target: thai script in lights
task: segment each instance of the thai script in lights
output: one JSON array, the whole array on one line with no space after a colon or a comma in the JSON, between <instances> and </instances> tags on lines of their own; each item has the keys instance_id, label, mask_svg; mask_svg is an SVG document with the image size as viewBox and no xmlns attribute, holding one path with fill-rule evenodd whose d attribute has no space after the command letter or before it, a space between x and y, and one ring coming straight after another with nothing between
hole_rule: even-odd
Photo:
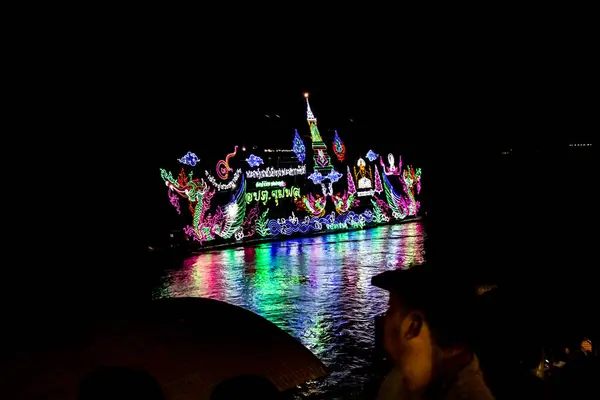
<instances>
[{"instance_id":1,"label":"thai script in lights","mask_svg":"<svg viewBox=\"0 0 600 400\"><path fill-rule=\"evenodd\" d=\"M284 187L286 186L286 182L284 181L257 181L255 186L258 188L267 187Z\"/></svg>"},{"instance_id":2,"label":"thai script in lights","mask_svg":"<svg viewBox=\"0 0 600 400\"><path fill-rule=\"evenodd\" d=\"M205 174L208 180L217 190L222 191L232 189L235 187L241 175L242 171L241 169L237 169L233 177L229 182L225 184L217 182L217 180L207 171L205 171Z\"/></svg>"},{"instance_id":3,"label":"thai script in lights","mask_svg":"<svg viewBox=\"0 0 600 400\"><path fill-rule=\"evenodd\" d=\"M355 194L359 197L372 196L373 196L375 192L374 190L370 190L366 191L360 191Z\"/></svg>"},{"instance_id":4,"label":"thai script in lights","mask_svg":"<svg viewBox=\"0 0 600 400\"><path fill-rule=\"evenodd\" d=\"M279 199L287 198L300 199L300 188L294 186L290 188L284 188L269 190L263 190L251 192L246 193L246 203L248 204L259 201L264 205L268 202L273 199L278 206Z\"/></svg>"},{"instance_id":5,"label":"thai script in lights","mask_svg":"<svg viewBox=\"0 0 600 400\"><path fill-rule=\"evenodd\" d=\"M306 174L306 168L305 164L300 166L291 168L285 168L277 169L270 167L263 169L251 170L246 172L247 178L262 179L268 178L289 176L304 175Z\"/></svg>"},{"instance_id":6,"label":"thai script in lights","mask_svg":"<svg viewBox=\"0 0 600 400\"><path fill-rule=\"evenodd\" d=\"M264 152L293 152L293 150L291 149L264 149Z\"/></svg>"}]
</instances>

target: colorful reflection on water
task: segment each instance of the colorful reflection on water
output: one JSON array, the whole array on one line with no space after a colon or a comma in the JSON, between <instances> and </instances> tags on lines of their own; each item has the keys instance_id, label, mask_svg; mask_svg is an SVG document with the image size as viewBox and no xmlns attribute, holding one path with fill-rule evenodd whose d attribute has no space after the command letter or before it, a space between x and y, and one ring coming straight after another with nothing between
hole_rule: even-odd
<instances>
[{"instance_id":1,"label":"colorful reflection on water","mask_svg":"<svg viewBox=\"0 0 600 400\"><path fill-rule=\"evenodd\" d=\"M371 276L386 270L407 267L423 262L423 227L420 221L380 228L261 244L254 247L228 249L194 256L184 261L182 268L169 272L156 292L156 297L206 297L231 303L251 310L271 321L298 339L319 357L333 372L324 382L315 383L308 391L322 393L333 387L350 387L359 388L365 383L367 362L374 345L374 317L385 311L388 299L386 292L370 285Z\"/></svg>"}]
</instances>

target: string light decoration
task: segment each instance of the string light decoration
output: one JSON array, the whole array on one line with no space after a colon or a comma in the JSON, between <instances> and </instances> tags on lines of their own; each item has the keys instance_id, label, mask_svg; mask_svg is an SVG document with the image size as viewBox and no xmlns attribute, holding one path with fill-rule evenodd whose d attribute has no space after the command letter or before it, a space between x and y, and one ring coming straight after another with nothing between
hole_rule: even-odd
<instances>
[{"instance_id":1,"label":"string light decoration","mask_svg":"<svg viewBox=\"0 0 600 400\"><path fill-rule=\"evenodd\" d=\"M316 170L311 174L307 177L315 184L318 184L323 182L327 180L331 183L334 183L338 181L344 175L333 169L326 175L322 175L320 172Z\"/></svg>"},{"instance_id":2,"label":"string light decoration","mask_svg":"<svg viewBox=\"0 0 600 400\"><path fill-rule=\"evenodd\" d=\"M355 207L359 205L360 201L356 198L355 194L350 194L345 191L341 196L340 194L332 195L332 199L337 213L340 214L345 214L349 211L351 207Z\"/></svg>"},{"instance_id":3,"label":"string light decoration","mask_svg":"<svg viewBox=\"0 0 600 400\"><path fill-rule=\"evenodd\" d=\"M229 165L229 160L230 158L235 156L237 153L238 146L234 146L234 151L231 153L227 154L226 158L223 160L218 161L216 168L217 174L222 180L226 180L229 176L229 172L233 171L233 170Z\"/></svg>"},{"instance_id":4,"label":"string light decoration","mask_svg":"<svg viewBox=\"0 0 600 400\"><path fill-rule=\"evenodd\" d=\"M242 233L242 237L250 237L254 236L257 227L257 223L259 216L259 207L258 202L250 211L246 216L243 222L241 231Z\"/></svg>"},{"instance_id":5,"label":"string light decoration","mask_svg":"<svg viewBox=\"0 0 600 400\"><path fill-rule=\"evenodd\" d=\"M271 187L285 187L287 182L283 181L257 181L255 185L256 188Z\"/></svg>"},{"instance_id":6,"label":"string light decoration","mask_svg":"<svg viewBox=\"0 0 600 400\"><path fill-rule=\"evenodd\" d=\"M204 171L208 181L219 191L223 191L228 190L235 188L237 182L242 174L242 169L237 169L233 176L233 178L228 182L226 184L218 182L208 171Z\"/></svg>"},{"instance_id":7,"label":"string light decoration","mask_svg":"<svg viewBox=\"0 0 600 400\"><path fill-rule=\"evenodd\" d=\"M264 163L262 158L253 154L251 154L246 160L250 167L257 167L262 164Z\"/></svg>"},{"instance_id":8,"label":"string light decoration","mask_svg":"<svg viewBox=\"0 0 600 400\"><path fill-rule=\"evenodd\" d=\"M272 178L276 178L288 176L305 175L306 173L306 165L302 165L297 167L276 169L272 167L269 167L265 169L261 169L246 171L246 177L250 179L250 178L259 179Z\"/></svg>"},{"instance_id":9,"label":"string light decoration","mask_svg":"<svg viewBox=\"0 0 600 400\"><path fill-rule=\"evenodd\" d=\"M320 183L326 179L326 177L322 175L319 171L316 170L307 177L315 184L316 184Z\"/></svg>"},{"instance_id":10,"label":"string light decoration","mask_svg":"<svg viewBox=\"0 0 600 400\"><path fill-rule=\"evenodd\" d=\"M349 166L347 166L347 172L348 188L348 192L351 194L356 193L356 189L355 185Z\"/></svg>"},{"instance_id":11,"label":"string light decoration","mask_svg":"<svg viewBox=\"0 0 600 400\"><path fill-rule=\"evenodd\" d=\"M395 192L390 182L386 175L384 175L383 179L387 202L392 212L392 216L396 219L403 219L407 217L408 213L408 208L405 200L402 196Z\"/></svg>"},{"instance_id":12,"label":"string light decoration","mask_svg":"<svg viewBox=\"0 0 600 400\"><path fill-rule=\"evenodd\" d=\"M319 171L328 173L332 168L330 157L327 153L327 145L324 143L317 127L317 121L310 107L308 97L308 93L305 93L304 96L306 100L307 112L307 120L311 134L312 148L314 153L313 157L314 163L314 169Z\"/></svg>"},{"instance_id":13,"label":"string light decoration","mask_svg":"<svg viewBox=\"0 0 600 400\"><path fill-rule=\"evenodd\" d=\"M177 160L181 163L194 167L199 161L200 160L196 154L189 151L184 155L184 156Z\"/></svg>"},{"instance_id":14,"label":"string light decoration","mask_svg":"<svg viewBox=\"0 0 600 400\"><path fill-rule=\"evenodd\" d=\"M242 176L239 189L228 204L223 209L224 221L218 235L225 239L231 238L236 231L240 228L243 222L246 209L245 194L245 180L242 174Z\"/></svg>"},{"instance_id":15,"label":"string light decoration","mask_svg":"<svg viewBox=\"0 0 600 400\"><path fill-rule=\"evenodd\" d=\"M313 195L312 193L304 196L299 200L295 201L298 210L302 210L307 212L312 216L320 217L324 215L326 206L327 198L326 196Z\"/></svg>"},{"instance_id":16,"label":"string light decoration","mask_svg":"<svg viewBox=\"0 0 600 400\"><path fill-rule=\"evenodd\" d=\"M309 217L307 216L302 219L298 218L294 213L287 218L272 219L268 221L268 228L271 236L286 235L290 235L296 233L318 232L324 230L334 231L348 229L360 229L364 228L366 224L374 222L374 214L369 208L359 215L351 211L344 215L340 215L336 216L334 212L325 217Z\"/></svg>"},{"instance_id":17,"label":"string light decoration","mask_svg":"<svg viewBox=\"0 0 600 400\"><path fill-rule=\"evenodd\" d=\"M250 204L253 202L260 202L264 205L271 200L274 200L276 205L279 205L279 199L290 198L296 200L300 198L300 188L293 186L289 188L286 187L277 189L267 190L263 190L251 192L246 193L246 203Z\"/></svg>"},{"instance_id":18,"label":"string light decoration","mask_svg":"<svg viewBox=\"0 0 600 400\"><path fill-rule=\"evenodd\" d=\"M372 198L371 200L372 206L373 204L374 221L379 224L389 222L389 217L382 209L376 201Z\"/></svg>"},{"instance_id":19,"label":"string light decoration","mask_svg":"<svg viewBox=\"0 0 600 400\"><path fill-rule=\"evenodd\" d=\"M392 153L388 154L387 163L370 149L363 160L360 156L353 164L347 165L345 173L338 172L331 163L331 157L317 127L317 121L311 109L306 95L307 119L311 134L314 166L307 177L306 147L296 129L293 141L293 149L281 150L264 149L265 152L287 152L288 158L293 151L299 163L288 168L265 167L262 158L250 153L241 168L234 170L230 164L231 158L237 155L238 145L222 160L217 163L217 176L205 170L203 178L195 178L191 167L198 166L200 158L190 152L178 160L183 165L175 179L171 173L161 169L161 176L167 187L169 201L178 214L184 214L188 208L191 215L191 223L183 228L187 236L205 247L212 241L224 244L254 238L266 238L314 232L333 232L395 222L419 213L420 204L417 199L421 189L421 169L410 166L403 167L401 157L396 165ZM332 148L336 161L348 162L348 150L335 130ZM289 218L269 218L275 206L279 212L288 206L279 201L293 203L296 209ZM347 180L347 190L334 191L332 186L345 176ZM306 178L319 186L302 193L306 185ZM393 182L400 189L394 189L391 176L399 176L399 183ZM249 192L247 179L253 179L252 188ZM215 196L216 191L229 191L230 195L220 194ZM181 198L187 199L187 207L182 207ZM228 196L230 201L224 203L222 199Z\"/></svg>"},{"instance_id":20,"label":"string light decoration","mask_svg":"<svg viewBox=\"0 0 600 400\"><path fill-rule=\"evenodd\" d=\"M179 202L179 198L177 194L173 192L171 188L169 187L168 195L169 197L170 202L175 208L177 213L180 214L181 214L180 206Z\"/></svg>"},{"instance_id":21,"label":"string light decoration","mask_svg":"<svg viewBox=\"0 0 600 400\"><path fill-rule=\"evenodd\" d=\"M398 166L397 168L394 164L394 157L392 153L388 153L388 158L389 166L386 166L383 161L382 157L380 157L380 163L382 167L384 174L389 176L392 175L401 175L402 163L402 159L400 155L399 160Z\"/></svg>"},{"instance_id":22,"label":"string light decoration","mask_svg":"<svg viewBox=\"0 0 600 400\"><path fill-rule=\"evenodd\" d=\"M415 184L417 187L417 192L420 192L421 169L419 167L416 171L413 167L409 166L403 171L403 186L404 190L408 197L407 202L408 209L411 216L417 214L420 207L420 203L415 198L414 189Z\"/></svg>"},{"instance_id":23,"label":"string light decoration","mask_svg":"<svg viewBox=\"0 0 600 400\"><path fill-rule=\"evenodd\" d=\"M334 183L338 181L339 179L343 177L343 174L342 174L335 170L331 170L327 176L327 179L332 183Z\"/></svg>"},{"instance_id":24,"label":"string light decoration","mask_svg":"<svg viewBox=\"0 0 600 400\"><path fill-rule=\"evenodd\" d=\"M295 135L293 141L293 146L292 150L293 150L300 163L304 163L306 150L305 146L299 134L298 133L297 129L295 129Z\"/></svg>"},{"instance_id":25,"label":"string light decoration","mask_svg":"<svg viewBox=\"0 0 600 400\"><path fill-rule=\"evenodd\" d=\"M270 235L270 231L268 225L269 220L268 220L267 216L269 211L268 207L260 216L257 221L256 224L256 232L262 237L264 237Z\"/></svg>"},{"instance_id":26,"label":"string light decoration","mask_svg":"<svg viewBox=\"0 0 600 400\"><path fill-rule=\"evenodd\" d=\"M380 156L371 150L369 150L366 155L366 158L371 162L373 162L375 160Z\"/></svg>"},{"instance_id":27,"label":"string light decoration","mask_svg":"<svg viewBox=\"0 0 600 400\"><path fill-rule=\"evenodd\" d=\"M377 165L375 165L375 187L374 189L377 194L380 194L383 190L383 188L379 171L378 170Z\"/></svg>"},{"instance_id":28,"label":"string light decoration","mask_svg":"<svg viewBox=\"0 0 600 400\"><path fill-rule=\"evenodd\" d=\"M210 205L211 199L215 192L214 190L211 191L203 179L194 179L192 171L187 175L182 167L177 179L173 177L171 172L167 172L166 170L161 168L160 171L161 177L168 188L170 201L173 202L171 195L175 192L180 196L188 199L190 212L192 213L192 222L191 229L194 233L193 238L201 242L205 240L200 230L206 211Z\"/></svg>"},{"instance_id":29,"label":"string light decoration","mask_svg":"<svg viewBox=\"0 0 600 400\"><path fill-rule=\"evenodd\" d=\"M333 189L332 184L331 182L327 182L325 183L321 183L321 187L323 196L328 196L333 195Z\"/></svg>"},{"instance_id":30,"label":"string light decoration","mask_svg":"<svg viewBox=\"0 0 600 400\"><path fill-rule=\"evenodd\" d=\"M346 149L344 144L339 137L337 130L335 130L335 133L333 143L333 149L334 153L339 161L343 162L345 158L345 153Z\"/></svg>"}]
</instances>

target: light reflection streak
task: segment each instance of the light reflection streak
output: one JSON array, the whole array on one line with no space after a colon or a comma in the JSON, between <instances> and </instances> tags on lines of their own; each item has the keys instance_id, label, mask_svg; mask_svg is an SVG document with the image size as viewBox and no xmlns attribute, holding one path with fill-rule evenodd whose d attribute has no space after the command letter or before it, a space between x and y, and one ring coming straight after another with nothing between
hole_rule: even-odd
<instances>
[{"instance_id":1,"label":"light reflection streak","mask_svg":"<svg viewBox=\"0 0 600 400\"><path fill-rule=\"evenodd\" d=\"M332 372L326 385L333 386L360 382L360 373L367 362L362 355L374 346L374 317L386 310L387 293L370 285L371 276L389 269L408 268L414 264L423 262L423 227L420 221L398 225L386 226L371 229L261 244L255 247L232 249L198 255L186 260L181 268L164 276L163 285L169 290L161 292L170 297L189 296L206 297L229 302L248 309L268 319L297 338L327 364L339 369Z\"/></svg>"}]
</instances>

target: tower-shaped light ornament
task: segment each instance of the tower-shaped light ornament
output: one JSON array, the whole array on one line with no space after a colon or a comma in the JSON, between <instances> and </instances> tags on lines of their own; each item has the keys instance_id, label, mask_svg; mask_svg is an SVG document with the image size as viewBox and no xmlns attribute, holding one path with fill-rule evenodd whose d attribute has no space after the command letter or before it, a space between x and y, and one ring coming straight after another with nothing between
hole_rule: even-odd
<instances>
[{"instance_id":1,"label":"tower-shaped light ornament","mask_svg":"<svg viewBox=\"0 0 600 400\"><path fill-rule=\"evenodd\" d=\"M349 194L353 194L356 193L356 189L355 185L349 166L347 166L347 172L348 188L348 192Z\"/></svg>"},{"instance_id":2,"label":"tower-shaped light ornament","mask_svg":"<svg viewBox=\"0 0 600 400\"><path fill-rule=\"evenodd\" d=\"M293 141L293 150L300 163L304 163L306 149L304 144L299 134L298 133L297 129L295 129L295 135Z\"/></svg>"},{"instance_id":3,"label":"tower-shaped light ornament","mask_svg":"<svg viewBox=\"0 0 600 400\"><path fill-rule=\"evenodd\" d=\"M308 93L305 93L304 96L306 100L307 114L307 120L311 134L312 149L313 151L314 168L325 175L327 175L333 168L330 157L327 152L327 146L323 141L317 126L317 120L313 113L308 100Z\"/></svg>"},{"instance_id":4,"label":"tower-shaped light ornament","mask_svg":"<svg viewBox=\"0 0 600 400\"><path fill-rule=\"evenodd\" d=\"M380 193L383 191L383 188L379 171L377 165L375 165L375 189L374 187L375 192L379 194Z\"/></svg>"}]
</instances>

